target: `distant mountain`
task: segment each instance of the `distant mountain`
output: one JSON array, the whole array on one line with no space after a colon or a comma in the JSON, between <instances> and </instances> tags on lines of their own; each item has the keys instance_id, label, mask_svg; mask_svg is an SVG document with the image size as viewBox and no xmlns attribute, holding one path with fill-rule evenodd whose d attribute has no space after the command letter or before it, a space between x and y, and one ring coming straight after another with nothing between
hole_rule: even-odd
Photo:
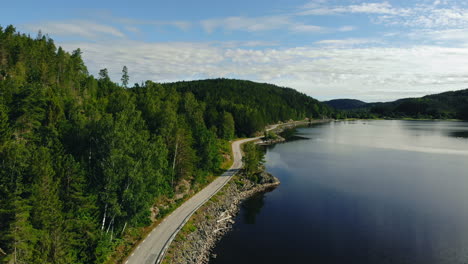
<instances>
[{"instance_id":1,"label":"distant mountain","mask_svg":"<svg viewBox=\"0 0 468 264\"><path fill-rule=\"evenodd\" d=\"M348 117L359 118L405 118L428 119L457 119L468 120L468 89L452 91L429 95L418 98L407 98L401 99L391 102L366 103L358 100L348 99L337 99L324 102L326 104L338 110L341 110L344 115Z\"/></svg>"},{"instance_id":2,"label":"distant mountain","mask_svg":"<svg viewBox=\"0 0 468 264\"><path fill-rule=\"evenodd\" d=\"M468 89L452 91L429 95L418 98L407 98L401 99L391 102L366 103L362 101L353 99L338 99L322 102L335 109L342 111L342 115L352 118L405 118L428 119L457 119L468 120Z\"/></svg>"},{"instance_id":3,"label":"distant mountain","mask_svg":"<svg viewBox=\"0 0 468 264\"><path fill-rule=\"evenodd\" d=\"M332 100L323 102L329 106L339 110L350 110L355 109L364 108L368 107L368 103L359 100L351 99L336 99Z\"/></svg>"},{"instance_id":4,"label":"distant mountain","mask_svg":"<svg viewBox=\"0 0 468 264\"><path fill-rule=\"evenodd\" d=\"M437 94L429 95L419 98L407 98L398 100L393 102L383 103L376 103L370 104L370 113L383 117L393 117L397 118L404 117L412 118L445 119L461 119L468 120L468 89L452 91Z\"/></svg>"}]
</instances>

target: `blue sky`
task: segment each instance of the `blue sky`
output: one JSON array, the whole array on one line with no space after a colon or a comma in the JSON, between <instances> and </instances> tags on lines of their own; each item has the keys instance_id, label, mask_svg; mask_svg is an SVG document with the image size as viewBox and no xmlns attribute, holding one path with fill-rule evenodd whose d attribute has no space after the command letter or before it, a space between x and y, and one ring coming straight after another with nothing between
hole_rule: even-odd
<instances>
[{"instance_id":1,"label":"blue sky","mask_svg":"<svg viewBox=\"0 0 468 264\"><path fill-rule=\"evenodd\" d=\"M127 65L132 82L140 82L148 79L160 82L221 77L247 79L291 87L322 100L334 98L354 98L369 101L384 101L445 91L468 88L468 2L444 0L384 1L283 0L193 1L93 1L85 0L73 3L53 0L33 1L16 0L2 3L0 25L14 24L19 31L35 36L39 30L53 38L57 44L70 51L80 47L90 72L96 75L100 68L108 68L113 80L119 82L122 66Z\"/></svg>"}]
</instances>

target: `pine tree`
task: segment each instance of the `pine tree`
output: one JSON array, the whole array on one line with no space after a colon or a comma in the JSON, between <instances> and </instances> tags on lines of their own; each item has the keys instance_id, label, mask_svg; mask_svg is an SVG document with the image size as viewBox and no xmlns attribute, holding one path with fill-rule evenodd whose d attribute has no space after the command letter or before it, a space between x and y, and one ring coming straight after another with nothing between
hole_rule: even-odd
<instances>
[{"instance_id":1,"label":"pine tree","mask_svg":"<svg viewBox=\"0 0 468 264\"><path fill-rule=\"evenodd\" d=\"M34 176L35 180L32 190L32 195L34 210L32 216L32 222L34 227L39 230L38 235L39 240L36 248L37 252L34 257L35 262L48 263L66 263L66 254L67 248L64 227L63 215L61 211L62 206L58 192L59 182L54 179L55 172L52 167L51 160L51 156L48 150L43 147L39 147L34 153L31 165L31 172Z\"/></svg>"},{"instance_id":2,"label":"pine tree","mask_svg":"<svg viewBox=\"0 0 468 264\"><path fill-rule=\"evenodd\" d=\"M31 263L34 252L34 248L37 238L36 230L32 226L30 221L31 205L31 200L29 196L30 190L26 189L28 179L25 178L30 163L29 156L29 152L25 145L9 141L0 150L0 160L3 160L0 164L0 247L9 255L5 256L0 256L0 260L4 260L10 263Z\"/></svg>"},{"instance_id":3,"label":"pine tree","mask_svg":"<svg viewBox=\"0 0 468 264\"><path fill-rule=\"evenodd\" d=\"M10 131L8 117L7 107L1 103L0 104L0 144L2 144L8 139L10 135Z\"/></svg>"},{"instance_id":4,"label":"pine tree","mask_svg":"<svg viewBox=\"0 0 468 264\"><path fill-rule=\"evenodd\" d=\"M31 263L33 258L34 252L33 247L37 240L37 232L30 223L30 217L31 207L28 200L22 197L23 191L23 187L21 183L21 177L17 177L16 188L12 197L12 204L13 218L10 223L9 233L6 237L11 241L11 253L6 260L10 263L14 264Z\"/></svg>"},{"instance_id":5,"label":"pine tree","mask_svg":"<svg viewBox=\"0 0 468 264\"><path fill-rule=\"evenodd\" d=\"M123 66L122 73L121 82L122 80L122 84L126 89L129 81L129 79L128 70L126 66Z\"/></svg>"},{"instance_id":6,"label":"pine tree","mask_svg":"<svg viewBox=\"0 0 468 264\"><path fill-rule=\"evenodd\" d=\"M234 119L231 113L228 112L224 112L223 117L221 124L221 138L228 140L231 140L233 137L234 139L235 129L235 124Z\"/></svg>"}]
</instances>

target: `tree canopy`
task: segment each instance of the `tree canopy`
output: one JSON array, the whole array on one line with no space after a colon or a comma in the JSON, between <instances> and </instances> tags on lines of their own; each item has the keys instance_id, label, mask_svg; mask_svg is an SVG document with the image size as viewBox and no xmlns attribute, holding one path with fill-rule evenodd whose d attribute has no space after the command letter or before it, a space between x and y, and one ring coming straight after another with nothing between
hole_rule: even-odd
<instances>
[{"instance_id":1,"label":"tree canopy","mask_svg":"<svg viewBox=\"0 0 468 264\"><path fill-rule=\"evenodd\" d=\"M0 253L0 260L12 263L103 263L129 228L148 225L150 221L150 208L158 197L172 197L178 183L184 180L195 186L207 181L207 176L218 170L221 163L221 145L237 136L246 136L262 129L264 125L290 119L318 118L332 114L330 108L307 96L291 89L244 81L222 79L161 84L149 81L127 88L129 80L127 67L123 67L121 85L111 81L107 68L100 70L97 77L90 75L82 59L82 52L78 49L70 53L55 45L53 40L41 34L34 38L18 33L12 25L0 30L0 248L6 255Z\"/></svg>"}]
</instances>

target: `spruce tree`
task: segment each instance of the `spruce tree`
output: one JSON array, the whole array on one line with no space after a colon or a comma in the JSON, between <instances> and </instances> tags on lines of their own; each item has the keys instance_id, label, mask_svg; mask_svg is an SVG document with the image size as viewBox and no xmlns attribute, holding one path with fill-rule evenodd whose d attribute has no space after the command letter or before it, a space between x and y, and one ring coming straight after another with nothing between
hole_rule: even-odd
<instances>
[{"instance_id":1,"label":"spruce tree","mask_svg":"<svg viewBox=\"0 0 468 264\"><path fill-rule=\"evenodd\" d=\"M127 88L127 87L129 80L128 70L126 66L123 66L122 72L122 76L121 79L123 87Z\"/></svg>"}]
</instances>

